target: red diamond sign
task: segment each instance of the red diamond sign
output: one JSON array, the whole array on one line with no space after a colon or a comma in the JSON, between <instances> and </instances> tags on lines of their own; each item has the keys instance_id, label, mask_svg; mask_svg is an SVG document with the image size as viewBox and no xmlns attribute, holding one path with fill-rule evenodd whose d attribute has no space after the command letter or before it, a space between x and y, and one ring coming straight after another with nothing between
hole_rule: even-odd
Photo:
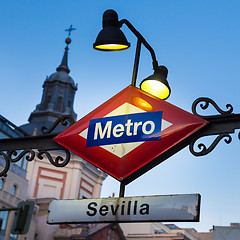
<instances>
[{"instance_id":1,"label":"red diamond sign","mask_svg":"<svg viewBox=\"0 0 240 240\"><path fill-rule=\"evenodd\" d=\"M54 140L58 143L101 169L113 177L119 180L123 180L152 161L157 157L171 148L206 125L206 121L169 103L154 97L132 86L129 86L123 90L84 117L54 138Z\"/></svg>"}]
</instances>

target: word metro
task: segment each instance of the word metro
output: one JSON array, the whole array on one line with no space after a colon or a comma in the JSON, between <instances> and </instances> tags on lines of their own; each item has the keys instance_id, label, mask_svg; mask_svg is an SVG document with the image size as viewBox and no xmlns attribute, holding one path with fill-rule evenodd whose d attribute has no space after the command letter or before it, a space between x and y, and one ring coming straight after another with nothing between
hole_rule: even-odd
<instances>
[{"instance_id":1,"label":"word metro","mask_svg":"<svg viewBox=\"0 0 240 240\"><path fill-rule=\"evenodd\" d=\"M91 147L105 145L125 143L131 142L152 141L160 140L161 134L162 115L162 111L158 111L154 112L150 112L131 114L109 117L94 119L90 120L89 125L87 139L87 147Z\"/></svg>"}]
</instances>

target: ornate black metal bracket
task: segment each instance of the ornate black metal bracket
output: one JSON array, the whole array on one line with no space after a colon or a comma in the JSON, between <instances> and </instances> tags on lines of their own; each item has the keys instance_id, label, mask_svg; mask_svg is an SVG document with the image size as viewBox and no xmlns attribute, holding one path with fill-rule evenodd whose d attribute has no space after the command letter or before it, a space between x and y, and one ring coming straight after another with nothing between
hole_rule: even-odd
<instances>
[{"instance_id":1,"label":"ornate black metal bracket","mask_svg":"<svg viewBox=\"0 0 240 240\"><path fill-rule=\"evenodd\" d=\"M192 139L189 145L190 151L193 155L198 156L202 156L207 154L211 152L217 145L223 139L227 144L231 143L232 139L230 134L235 132L235 129L240 129L240 114L234 114L232 105L228 104L226 106L227 110L222 110L212 99L208 98L203 98L203 97L195 100L192 106L192 110L193 114L202 118L208 121L210 123L201 131L199 131L197 135ZM211 115L207 116L198 114L197 111L197 107L199 107L203 110L207 110L210 105L220 114L218 115ZM216 135L215 139L208 148L203 142L198 144L196 142L201 138L208 136L213 136L211 135ZM198 148L199 151L194 150ZM239 137L240 140L240 136Z\"/></svg>"},{"instance_id":2,"label":"ornate black metal bracket","mask_svg":"<svg viewBox=\"0 0 240 240\"><path fill-rule=\"evenodd\" d=\"M52 133L60 123L65 126L71 125L75 122L69 114L68 116L64 116L56 120L53 125L48 128L44 126L42 127L41 132L44 134L37 136L31 136L20 138L0 139L0 156L2 156L5 161L5 165L0 172L0 177L4 176L5 178L7 175L7 173L10 167L10 163L16 163L24 158L28 161L31 161L36 158L41 160L45 157L49 160L51 164L57 167L64 167L69 163L70 159L70 151L53 141L53 139L58 133ZM53 153L58 156L53 157ZM59 155L59 151L62 153Z\"/></svg>"},{"instance_id":3,"label":"ornate black metal bracket","mask_svg":"<svg viewBox=\"0 0 240 240\"><path fill-rule=\"evenodd\" d=\"M59 118L54 122L52 126L51 126L47 129L46 125L45 127L44 125L41 129L42 134L49 134L53 132L56 127L60 124L64 126L69 126L75 123L75 120L70 116L72 115L66 115L68 116L63 116Z\"/></svg>"},{"instance_id":4,"label":"ornate black metal bracket","mask_svg":"<svg viewBox=\"0 0 240 240\"><path fill-rule=\"evenodd\" d=\"M218 105L212 100L208 98L199 98L193 102L192 108L193 114L204 119L209 122L206 126L177 144L162 154L127 178L122 181L122 192L124 192L124 186L165 160L187 146L189 146L191 153L196 156L202 156L211 152L223 138L228 145L232 140L231 134L235 132L235 129L240 129L240 114L233 114L233 107L229 104L226 105L227 110L225 111L218 107ZM43 135L18 138L0 139L0 156L2 156L5 161L5 165L1 171L0 169L0 177L7 176L7 173L10 167L10 163L18 162L24 157L27 161L31 161L37 158L42 161L44 155L49 160L51 164L57 167L64 167L70 162L70 151L61 146L54 141L53 140L57 133L52 133L60 123L65 126L73 124L74 122L71 116L66 116L59 119L49 128L43 127L42 130ZM211 104L219 114L217 115L204 116L197 113L197 108L199 107L203 110L207 110ZM204 143L197 144L196 142L204 137L216 135L216 138L208 148ZM58 154L59 150L65 153L63 154ZM196 152L195 147L200 150Z\"/></svg>"},{"instance_id":5,"label":"ornate black metal bracket","mask_svg":"<svg viewBox=\"0 0 240 240\"><path fill-rule=\"evenodd\" d=\"M191 153L195 156L203 156L211 152L222 139L224 139L226 143L230 143L232 139L230 135L232 133L234 133L235 129L240 129L240 114L233 114L233 107L228 104L226 105L227 109L226 111L221 110L214 101L208 98L199 98L193 102L192 108L193 114L209 122L205 127L204 127L175 145L163 153L147 164L142 168L138 170L128 177L121 182L120 194L124 195L125 184L126 185L133 181L137 178L151 169L169 158L184 148L189 146ZM196 142L204 137L214 135L218 136L209 147L202 143L198 144L197 146L200 151L196 151L195 146ZM197 113L197 109L198 105L203 110L207 110L210 104L215 108L219 115L213 115L207 116L201 115Z\"/></svg>"}]
</instances>

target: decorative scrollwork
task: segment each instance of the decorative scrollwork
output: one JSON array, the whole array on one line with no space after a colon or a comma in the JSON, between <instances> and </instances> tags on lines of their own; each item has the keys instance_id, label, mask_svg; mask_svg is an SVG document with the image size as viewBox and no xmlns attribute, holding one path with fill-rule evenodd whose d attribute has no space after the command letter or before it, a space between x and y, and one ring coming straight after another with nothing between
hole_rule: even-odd
<instances>
[{"instance_id":1,"label":"decorative scrollwork","mask_svg":"<svg viewBox=\"0 0 240 240\"><path fill-rule=\"evenodd\" d=\"M69 163L70 159L70 151L64 148L57 144L53 141L53 137L57 134L49 134L60 124L64 126L70 126L75 122L71 115L67 115L61 117L54 122L53 125L48 128L44 126L41 128L42 136L29 136L21 138L11 139L7 139L7 145L4 139L3 145L0 145L0 155L1 159L0 160L1 164L0 171L0 177L6 177L9 170L11 166L9 165L12 163L16 163L23 159L28 161L32 161L37 158L41 160L45 158L49 160L51 164L57 167L64 167ZM57 151L62 151L59 155Z\"/></svg>"},{"instance_id":2,"label":"decorative scrollwork","mask_svg":"<svg viewBox=\"0 0 240 240\"><path fill-rule=\"evenodd\" d=\"M28 161L32 161L33 160L35 156L35 152L34 151L30 149L31 150L25 150L19 153L20 152L13 150L15 151L10 151L8 152L8 156L11 162L15 162L13 163L20 161L25 155L26 157L24 158Z\"/></svg>"},{"instance_id":3,"label":"decorative scrollwork","mask_svg":"<svg viewBox=\"0 0 240 240\"><path fill-rule=\"evenodd\" d=\"M69 163L70 159L70 151L66 149L62 149L60 150L65 152L65 158L61 155L56 156L58 157L53 157L50 155L54 152L55 155L57 150L58 152L60 149L35 150L29 149L28 150L18 151L15 150L6 152L0 151L0 157L2 154L4 161L5 159L5 164L0 164L4 165L2 170L0 170L0 177L7 177L7 171L8 173L10 166L10 162L15 163L21 160L25 157L26 161L30 161L34 160L35 156L41 160L45 159L44 158L43 155L45 155L52 165L56 166L57 167L63 167L67 165ZM37 156L35 151L38 151ZM52 151L52 153L51 153L48 151Z\"/></svg>"},{"instance_id":4,"label":"decorative scrollwork","mask_svg":"<svg viewBox=\"0 0 240 240\"><path fill-rule=\"evenodd\" d=\"M3 156L3 158L5 161L5 165L1 172L0 173L0 177L7 177L7 173L10 167L10 160L7 154L6 154L2 151L0 151L0 156Z\"/></svg>"},{"instance_id":5,"label":"decorative scrollwork","mask_svg":"<svg viewBox=\"0 0 240 240\"><path fill-rule=\"evenodd\" d=\"M227 104L226 107L229 110L224 111L221 109L220 108L212 99L208 98L207 98L202 97L195 100L192 105L192 110L193 114L198 116L201 117L205 117L202 115L198 114L196 109L198 104L200 104L200 107L204 110L206 110L209 106L209 104L212 104L215 109L222 115L227 115L232 114L233 110L233 108L231 104Z\"/></svg>"},{"instance_id":6,"label":"decorative scrollwork","mask_svg":"<svg viewBox=\"0 0 240 240\"><path fill-rule=\"evenodd\" d=\"M61 149L65 152L66 156L65 160L62 156L58 156L54 159L48 151L55 151L52 149L48 149L46 150L39 150L39 152L37 156L40 160L43 160L44 159L43 155L47 155L46 156L52 165L53 165L57 167L63 167L67 165L69 163L70 159L70 154L69 150L65 149Z\"/></svg>"},{"instance_id":7,"label":"decorative scrollwork","mask_svg":"<svg viewBox=\"0 0 240 240\"><path fill-rule=\"evenodd\" d=\"M196 152L194 149L194 146L196 142L198 139L190 143L189 148L191 153L195 156L202 156L207 154L211 152L223 138L227 138L223 140L228 144L232 141L232 137L228 134L227 133L223 133L218 136L217 137L209 147L207 148L205 144L202 143L198 144L198 148L200 149L200 152Z\"/></svg>"},{"instance_id":8,"label":"decorative scrollwork","mask_svg":"<svg viewBox=\"0 0 240 240\"><path fill-rule=\"evenodd\" d=\"M71 115L66 115L68 116L63 116L57 119L53 124L53 125L48 128L45 126L44 125L41 129L41 132L44 134L49 134L60 124L62 124L64 126L70 125L69 126L75 123L75 121L72 117Z\"/></svg>"},{"instance_id":9,"label":"decorative scrollwork","mask_svg":"<svg viewBox=\"0 0 240 240\"><path fill-rule=\"evenodd\" d=\"M5 164L4 168L0 172L0 177L7 177L7 173L10 167L10 163L12 162L15 163L19 161L24 158L24 155L27 161L31 161L33 160L35 156L35 152L34 151L30 149L31 150L24 150L20 152L15 150L11 151L9 151L6 153L5 153L2 151L0 151L0 155L2 155L4 160L5 160Z\"/></svg>"}]
</instances>

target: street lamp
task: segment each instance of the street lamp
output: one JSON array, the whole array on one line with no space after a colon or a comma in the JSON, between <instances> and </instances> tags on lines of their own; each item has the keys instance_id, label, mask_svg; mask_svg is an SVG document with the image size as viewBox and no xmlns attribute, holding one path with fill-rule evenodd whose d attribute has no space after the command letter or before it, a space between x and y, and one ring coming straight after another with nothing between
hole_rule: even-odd
<instances>
[{"instance_id":1,"label":"street lamp","mask_svg":"<svg viewBox=\"0 0 240 240\"><path fill-rule=\"evenodd\" d=\"M185 139L181 141L158 156L146 165L135 172L121 182L120 191L120 196L124 196L124 187L131 182L143 174L172 156L187 146L188 146L191 153L195 156L203 156L212 152L222 139L228 144L233 140L230 134L234 134L236 129L240 129L240 113L233 113L233 107L229 104L226 105L227 110L221 109L212 99L204 97L200 97L193 102L192 107L192 114L207 121L207 125L191 135L187 135ZM34 136L29 136L18 138L0 139L0 158L2 167L0 169L0 177L6 177L11 163L15 163L22 160L23 156L28 161L32 161L36 158L42 160L44 154L51 164L57 167L64 167L69 163L71 155L70 150L52 140L59 134L55 132L59 124L66 126L74 124L74 120L70 114L69 116L63 116L57 120L53 125L48 128L43 126L41 130L42 135ZM146 83L154 78L159 78L162 83L166 86L168 94L170 94L170 89L166 80L168 72L167 68L163 66L158 66L154 51L138 31L126 20L118 21L117 13L113 10L109 10L104 13L103 20L104 29L99 34L98 38L94 44L94 48L103 51L117 51L129 48L130 44L120 29L124 22L137 37L137 44L134 67L133 73L132 86L135 87L141 46L142 43L149 51L152 57L153 61L154 74L141 82L141 89L147 86L155 90ZM217 115L207 115L198 113L198 109L207 110L210 105L218 112ZM214 136L216 137L210 145L206 145L201 141L207 136ZM142 109L150 112L153 110L152 106L146 102L141 102ZM105 33L110 36L106 42ZM118 41L109 41L115 37ZM62 153L55 157L58 151ZM61 154L65 151L65 155ZM111 35L114 31L116 33ZM238 137L240 140L240 133ZM113 27L115 30L111 30Z\"/></svg>"},{"instance_id":2,"label":"street lamp","mask_svg":"<svg viewBox=\"0 0 240 240\"><path fill-rule=\"evenodd\" d=\"M155 53L153 49L143 37L127 19L118 20L118 14L113 10L108 10L104 12L103 17L102 24L103 28L98 35L94 44L92 45L95 50L112 52L115 51L119 51L129 49L130 45L122 31L120 29L124 23L138 39L137 44L133 72L131 85L135 87L136 85L137 74L139 63L140 53L142 44L148 49L152 57L152 61L154 72L154 74L148 77L141 82L140 86L141 90L151 94L163 100L165 100L170 96L171 90L167 80L168 69L164 66L158 66Z\"/></svg>"},{"instance_id":3,"label":"street lamp","mask_svg":"<svg viewBox=\"0 0 240 240\"><path fill-rule=\"evenodd\" d=\"M94 49L102 51L119 51L127 49L130 47L130 44L123 33L120 29L118 18L118 16L116 12L112 10L108 10L104 12L103 16L103 20L102 24L103 28L98 35L96 41L93 45Z\"/></svg>"}]
</instances>

